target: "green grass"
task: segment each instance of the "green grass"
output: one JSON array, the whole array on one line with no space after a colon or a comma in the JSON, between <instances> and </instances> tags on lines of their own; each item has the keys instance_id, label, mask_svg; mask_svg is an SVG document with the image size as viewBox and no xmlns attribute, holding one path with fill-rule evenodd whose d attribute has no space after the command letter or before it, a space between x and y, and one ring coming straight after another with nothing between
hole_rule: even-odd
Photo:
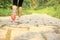
<instances>
[{"instance_id":1,"label":"green grass","mask_svg":"<svg viewBox=\"0 0 60 40\"><path fill-rule=\"evenodd\" d=\"M47 14L54 17L59 18L60 18L60 6L55 7L57 8L53 7L47 7L42 9L36 10L27 10L29 9L23 10L22 15L26 15L34 13L43 14ZM0 9L0 16L10 16L12 12L12 10L10 9Z\"/></svg>"},{"instance_id":2,"label":"green grass","mask_svg":"<svg viewBox=\"0 0 60 40\"><path fill-rule=\"evenodd\" d=\"M0 16L10 16L11 14L11 9L0 9Z\"/></svg>"},{"instance_id":3,"label":"green grass","mask_svg":"<svg viewBox=\"0 0 60 40\"><path fill-rule=\"evenodd\" d=\"M34 10L34 13L45 14L58 18L60 18L60 7L59 5L56 9L53 7L49 7L39 10Z\"/></svg>"},{"instance_id":4,"label":"green grass","mask_svg":"<svg viewBox=\"0 0 60 40\"><path fill-rule=\"evenodd\" d=\"M36 10L35 13L44 14L45 14L55 17L60 18L60 11L58 10L54 10L54 8L52 7L48 8L45 8L40 10Z\"/></svg>"}]
</instances>

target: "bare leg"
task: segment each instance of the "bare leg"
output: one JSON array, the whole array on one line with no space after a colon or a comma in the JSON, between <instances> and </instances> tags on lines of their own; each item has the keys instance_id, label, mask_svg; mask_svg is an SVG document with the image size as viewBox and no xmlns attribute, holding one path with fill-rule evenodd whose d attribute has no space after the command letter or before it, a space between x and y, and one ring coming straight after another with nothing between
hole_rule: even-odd
<instances>
[{"instance_id":1,"label":"bare leg","mask_svg":"<svg viewBox=\"0 0 60 40\"><path fill-rule=\"evenodd\" d=\"M14 4L12 7L12 12L11 19L14 21L16 18L16 6Z\"/></svg>"},{"instance_id":2,"label":"bare leg","mask_svg":"<svg viewBox=\"0 0 60 40\"><path fill-rule=\"evenodd\" d=\"M12 7L12 13L16 12L16 8L17 8L14 4Z\"/></svg>"},{"instance_id":3,"label":"bare leg","mask_svg":"<svg viewBox=\"0 0 60 40\"><path fill-rule=\"evenodd\" d=\"M20 17L22 13L22 7L18 7L18 17Z\"/></svg>"}]
</instances>

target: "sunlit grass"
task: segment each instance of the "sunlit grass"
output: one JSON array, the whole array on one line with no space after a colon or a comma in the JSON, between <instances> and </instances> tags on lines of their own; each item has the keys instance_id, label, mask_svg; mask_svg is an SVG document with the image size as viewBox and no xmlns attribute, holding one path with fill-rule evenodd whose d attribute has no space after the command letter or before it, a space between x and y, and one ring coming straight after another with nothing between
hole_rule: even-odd
<instances>
[{"instance_id":1,"label":"sunlit grass","mask_svg":"<svg viewBox=\"0 0 60 40\"><path fill-rule=\"evenodd\" d=\"M24 10L23 8L22 15L26 15L34 13L41 14L47 14L54 17L59 18L60 18L60 6L58 6L57 8L56 6L56 10L54 7L47 7L42 9L34 10L30 10L28 9ZM0 16L10 16L12 12L12 10L10 9L0 9ZM18 15L18 12L17 13Z\"/></svg>"}]
</instances>

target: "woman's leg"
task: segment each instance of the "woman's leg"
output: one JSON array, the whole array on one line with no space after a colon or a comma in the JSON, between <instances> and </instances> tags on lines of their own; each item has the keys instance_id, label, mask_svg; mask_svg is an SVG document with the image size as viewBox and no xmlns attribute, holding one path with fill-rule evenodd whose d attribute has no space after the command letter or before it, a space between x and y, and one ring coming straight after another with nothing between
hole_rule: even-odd
<instances>
[{"instance_id":1,"label":"woman's leg","mask_svg":"<svg viewBox=\"0 0 60 40\"><path fill-rule=\"evenodd\" d=\"M14 21L16 18L16 12L17 4L17 0L13 0L12 12L11 19Z\"/></svg>"},{"instance_id":2,"label":"woman's leg","mask_svg":"<svg viewBox=\"0 0 60 40\"><path fill-rule=\"evenodd\" d=\"M16 12L17 4L17 0L13 0L12 12L12 13Z\"/></svg>"},{"instance_id":3,"label":"woman's leg","mask_svg":"<svg viewBox=\"0 0 60 40\"><path fill-rule=\"evenodd\" d=\"M22 8L23 0L19 0L18 7L18 16L20 17L22 13Z\"/></svg>"}]
</instances>

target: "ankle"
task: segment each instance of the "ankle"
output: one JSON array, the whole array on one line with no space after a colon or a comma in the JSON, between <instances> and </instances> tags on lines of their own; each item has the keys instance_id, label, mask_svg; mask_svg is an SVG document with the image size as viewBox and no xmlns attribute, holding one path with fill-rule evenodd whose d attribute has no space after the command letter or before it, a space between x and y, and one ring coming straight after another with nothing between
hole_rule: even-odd
<instances>
[{"instance_id":1,"label":"ankle","mask_svg":"<svg viewBox=\"0 0 60 40\"><path fill-rule=\"evenodd\" d=\"M12 14L16 14L16 11L12 11Z\"/></svg>"}]
</instances>

